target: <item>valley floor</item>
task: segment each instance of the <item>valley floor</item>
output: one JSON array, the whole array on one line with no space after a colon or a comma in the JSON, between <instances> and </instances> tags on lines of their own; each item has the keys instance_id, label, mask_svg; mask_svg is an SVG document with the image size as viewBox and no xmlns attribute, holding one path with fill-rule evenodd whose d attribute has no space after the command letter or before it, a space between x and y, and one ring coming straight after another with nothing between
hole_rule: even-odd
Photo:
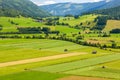
<instances>
[{"instance_id":1,"label":"valley floor","mask_svg":"<svg viewBox=\"0 0 120 80\"><path fill-rule=\"evenodd\" d=\"M33 78L36 80L70 80L69 78L73 77L72 78L72 80L87 80L85 79L94 80L118 80L120 79L119 75L120 69L119 61L120 63L120 55L119 53L106 50L88 46L84 46L70 42L57 40L41 39L1 39L0 42L0 67L0 80L33 80ZM92 53L95 49L97 52L96 54L92 54ZM79 77L81 76L85 76L85 77ZM90 78L88 77L86 77L86 76L90 76Z\"/></svg>"}]
</instances>

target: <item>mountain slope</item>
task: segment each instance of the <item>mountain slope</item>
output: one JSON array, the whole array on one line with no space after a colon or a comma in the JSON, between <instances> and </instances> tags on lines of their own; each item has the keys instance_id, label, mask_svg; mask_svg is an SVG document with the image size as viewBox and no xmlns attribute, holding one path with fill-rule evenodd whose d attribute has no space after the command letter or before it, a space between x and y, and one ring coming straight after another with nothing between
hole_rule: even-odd
<instances>
[{"instance_id":1,"label":"mountain slope","mask_svg":"<svg viewBox=\"0 0 120 80\"><path fill-rule=\"evenodd\" d=\"M112 0L108 2L108 1L105 0L103 1L91 3L79 3L81 4L75 3L61 3L49 5L41 6L39 7L42 8L46 10L52 14L55 15L63 15L70 14L77 15L82 13L91 11L95 10L108 8L115 7L120 5L119 2L120 4L120 0Z\"/></svg>"},{"instance_id":2,"label":"mountain slope","mask_svg":"<svg viewBox=\"0 0 120 80\"><path fill-rule=\"evenodd\" d=\"M36 5L32 2L28 0L0 0L0 16L15 16L20 15L27 16L36 17L40 17L49 16L50 14L46 12L41 9Z\"/></svg>"},{"instance_id":3,"label":"mountain slope","mask_svg":"<svg viewBox=\"0 0 120 80\"><path fill-rule=\"evenodd\" d=\"M107 9L97 10L95 11L89 12L86 14L98 14L107 15L111 18L113 19L117 19L120 20L120 6L116 7Z\"/></svg>"},{"instance_id":4,"label":"mountain slope","mask_svg":"<svg viewBox=\"0 0 120 80\"><path fill-rule=\"evenodd\" d=\"M86 13L84 14L100 14L103 16L99 16L96 18L97 24L98 25L93 28L95 29L103 30L101 29L103 29L105 30L103 31L108 31L108 30L116 28L120 28L120 25L118 24L120 19L120 6L116 7L107 9L98 10ZM107 28L106 26L107 24ZM118 21L117 22L117 20L118 20ZM105 28L105 29L104 29L104 28Z\"/></svg>"}]
</instances>

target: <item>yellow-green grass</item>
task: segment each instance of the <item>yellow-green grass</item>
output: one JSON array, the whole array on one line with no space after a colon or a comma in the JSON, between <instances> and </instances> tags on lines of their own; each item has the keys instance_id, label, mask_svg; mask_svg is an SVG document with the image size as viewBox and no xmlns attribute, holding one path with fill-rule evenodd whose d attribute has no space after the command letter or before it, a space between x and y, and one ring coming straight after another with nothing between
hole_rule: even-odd
<instances>
[{"instance_id":1,"label":"yellow-green grass","mask_svg":"<svg viewBox=\"0 0 120 80\"><path fill-rule=\"evenodd\" d=\"M119 28L120 30L120 21L118 20L109 20L108 19L107 24L104 29L103 31L111 31L113 29Z\"/></svg>"},{"instance_id":2,"label":"yellow-green grass","mask_svg":"<svg viewBox=\"0 0 120 80\"><path fill-rule=\"evenodd\" d=\"M37 71L32 71L31 72L31 68L35 68L43 66L47 66L50 65L63 63L68 62L76 61L77 60L81 60L85 59L92 58L100 56L103 56L108 54L110 53L104 53L106 54L102 53L100 54L95 54L97 55L92 54L88 54L84 55L76 56L65 58L58 59L54 60L46 61L39 62L26 64L22 65L19 65L7 67L0 68L0 74L1 72L0 77L1 75L0 79L6 80L7 79L13 80L11 79L17 80L21 80L24 76L25 79L29 79L28 76L28 75L35 76L33 74L36 74L36 76L36 78L34 79L40 78L41 74L43 77L43 79L47 79L43 76L47 76L48 75L45 75L49 73L37 72L38 73L37 75L36 72ZM27 69L25 68L30 69L30 71L27 71L27 74L24 69ZM62 77L61 74L56 74L57 75L59 76L60 75L60 77ZM18 39L17 42L19 42ZM14 42L15 41L11 42L14 43ZM10 42L6 43L7 44ZM52 77L54 78L55 76ZM52 75L51 73L50 75ZM53 76L54 75L55 75L54 73ZM55 79L53 79L51 79L53 80Z\"/></svg>"},{"instance_id":3,"label":"yellow-green grass","mask_svg":"<svg viewBox=\"0 0 120 80\"><path fill-rule=\"evenodd\" d=\"M85 68L87 70L84 71L83 69L83 71L80 69L69 72L70 73L75 75L86 76L96 77L109 78L111 80L120 80L120 75L119 77L120 73L119 75L120 71L120 70L112 69L107 68L103 69L102 67L89 67Z\"/></svg>"},{"instance_id":4,"label":"yellow-green grass","mask_svg":"<svg viewBox=\"0 0 120 80\"><path fill-rule=\"evenodd\" d=\"M20 72L24 72L25 70L24 69L26 68L31 70L32 69L40 67L45 66L56 64L64 63L71 62L79 60L82 60L90 58L94 58L100 56L109 55L107 54L95 54L97 55L91 54L85 54L87 55L82 55L70 57L58 59L54 60L44 61L33 63L25 64L21 65L17 65L13 66L5 67L0 68L0 74L1 72L0 76L11 74L19 73Z\"/></svg>"},{"instance_id":5,"label":"yellow-green grass","mask_svg":"<svg viewBox=\"0 0 120 80\"><path fill-rule=\"evenodd\" d=\"M120 60L115 60L117 61L114 61L102 64L99 66L103 65L107 67L105 68L117 69L119 69L120 71Z\"/></svg>"},{"instance_id":6,"label":"yellow-green grass","mask_svg":"<svg viewBox=\"0 0 120 80\"><path fill-rule=\"evenodd\" d=\"M29 40L25 39L0 39L0 62L4 62L8 61L17 60L31 58L46 56L55 55L64 53L64 49L68 48L67 49L69 50L69 52L74 50L76 49L80 49L85 47L78 45L74 43L64 41L54 40L40 39L42 40L36 39L27 39Z\"/></svg>"},{"instance_id":7,"label":"yellow-green grass","mask_svg":"<svg viewBox=\"0 0 120 80\"><path fill-rule=\"evenodd\" d=\"M3 27L2 33L3 32L16 32L17 31L17 27L40 27L44 25L44 23L35 22L35 20L31 18L19 17L20 18L16 17L15 18L11 17L0 17L0 25L4 26ZM11 21L13 21L13 22L18 24L19 25L11 24Z\"/></svg>"},{"instance_id":8,"label":"yellow-green grass","mask_svg":"<svg viewBox=\"0 0 120 80\"><path fill-rule=\"evenodd\" d=\"M85 16L81 16L77 19L76 19L72 17L71 16L69 21L67 18L69 18L69 17L65 18L60 18L60 23L63 23L61 22L66 23L67 23L72 26L79 25L81 23L83 23L82 27L83 26L88 26L87 23L85 22L90 22L91 24L89 26L92 27L96 24L93 22L94 20L97 16L98 15L83 15ZM65 19L67 20L62 20Z\"/></svg>"},{"instance_id":9,"label":"yellow-green grass","mask_svg":"<svg viewBox=\"0 0 120 80\"><path fill-rule=\"evenodd\" d=\"M73 33L77 33L81 31L78 29L71 28L67 26L55 26L55 30L57 30L61 32L62 33L66 33L68 34Z\"/></svg>"},{"instance_id":10,"label":"yellow-green grass","mask_svg":"<svg viewBox=\"0 0 120 80\"><path fill-rule=\"evenodd\" d=\"M119 66L120 54L111 54L113 55L109 55L100 57L91 58L78 61L70 62L71 63L66 63L54 65L42 67L33 69L33 70L38 71L50 72L54 73L58 72L56 73L62 73L74 75L86 76L99 77L108 78L112 80L112 79L116 79L119 80L120 78L119 74L120 70ZM118 60L117 62L114 60ZM102 67L105 66L105 68ZM97 65L100 64L99 66ZM107 62L109 63L106 63ZM108 65L110 66L107 66Z\"/></svg>"},{"instance_id":11,"label":"yellow-green grass","mask_svg":"<svg viewBox=\"0 0 120 80\"><path fill-rule=\"evenodd\" d=\"M70 74L68 73L73 74L75 74L73 72L77 73L76 72L80 70L76 70L84 67L87 67L99 64L112 61L117 60L119 60L120 58L120 54L110 54L112 55L107 55L105 56L92 58L83 60L76 61L68 63L59 64L50 66L42 67L34 69L35 70L47 72L54 72L52 73L56 72L54 73L59 72L64 72Z\"/></svg>"},{"instance_id":12,"label":"yellow-green grass","mask_svg":"<svg viewBox=\"0 0 120 80\"><path fill-rule=\"evenodd\" d=\"M68 53L76 52L80 52L93 53L91 52L95 50L98 51L98 53L113 53L109 51L102 50L98 48L83 46L70 42L57 40L40 39L0 39L0 62L12 61L17 60L32 58L39 57L54 55ZM64 52L65 49L69 50L67 51L69 52Z\"/></svg>"},{"instance_id":13,"label":"yellow-green grass","mask_svg":"<svg viewBox=\"0 0 120 80\"><path fill-rule=\"evenodd\" d=\"M110 80L119 80L120 78L119 74L120 76L120 66L119 62L120 64L120 59L117 60L114 60L109 62L100 64L98 65L90 66L83 68L78 69L69 71L66 73L77 74L75 75L88 76L99 77L110 78ZM104 65L104 69L103 67Z\"/></svg>"}]
</instances>

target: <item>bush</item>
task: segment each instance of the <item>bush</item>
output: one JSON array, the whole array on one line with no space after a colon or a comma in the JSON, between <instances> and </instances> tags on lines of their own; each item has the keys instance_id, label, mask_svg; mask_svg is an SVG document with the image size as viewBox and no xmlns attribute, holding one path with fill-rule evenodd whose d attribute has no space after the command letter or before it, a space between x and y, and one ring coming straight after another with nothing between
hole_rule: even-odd
<instances>
[{"instance_id":1,"label":"bush","mask_svg":"<svg viewBox=\"0 0 120 80\"><path fill-rule=\"evenodd\" d=\"M68 50L69 49L64 49L64 52L67 52Z\"/></svg>"},{"instance_id":2,"label":"bush","mask_svg":"<svg viewBox=\"0 0 120 80\"><path fill-rule=\"evenodd\" d=\"M114 29L109 32L111 33L120 33L120 29Z\"/></svg>"}]
</instances>

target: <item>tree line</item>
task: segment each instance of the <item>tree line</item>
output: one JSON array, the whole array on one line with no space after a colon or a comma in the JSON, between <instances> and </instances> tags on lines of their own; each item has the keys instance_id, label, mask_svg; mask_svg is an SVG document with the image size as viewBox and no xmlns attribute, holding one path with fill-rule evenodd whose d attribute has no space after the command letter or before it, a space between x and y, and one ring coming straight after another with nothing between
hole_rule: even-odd
<instances>
[{"instance_id":1,"label":"tree line","mask_svg":"<svg viewBox=\"0 0 120 80\"><path fill-rule=\"evenodd\" d=\"M38 36L32 35L34 36L27 36L13 35L9 36L5 35L0 35L1 40L2 39L7 38L16 38L14 39L18 38L17 39L21 38L28 39L49 39L60 40L72 42L80 45L87 46L97 47L98 48L107 50L105 49L109 48L114 48L119 49L120 47L120 45L119 47L115 41L111 41L111 45L109 45L103 44L105 45L98 43L93 43L85 41L83 41L84 37L85 36L80 35L75 38L77 39L70 38L66 36L66 34L55 36L50 36L49 34L45 34L45 36L40 35ZM56 35L57 35L57 34L56 33Z\"/></svg>"}]
</instances>

